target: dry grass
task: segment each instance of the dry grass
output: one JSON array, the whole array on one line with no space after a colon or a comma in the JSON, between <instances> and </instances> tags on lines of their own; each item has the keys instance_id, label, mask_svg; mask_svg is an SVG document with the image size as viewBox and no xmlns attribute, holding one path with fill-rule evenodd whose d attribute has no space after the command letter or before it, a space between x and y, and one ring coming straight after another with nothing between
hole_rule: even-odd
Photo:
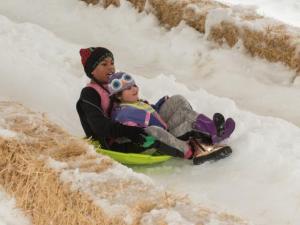
<instances>
[{"instance_id":1,"label":"dry grass","mask_svg":"<svg viewBox=\"0 0 300 225\"><path fill-rule=\"evenodd\" d=\"M44 161L39 159L41 154L47 154L47 151L54 158L61 160L67 160L85 155L86 149L86 145L80 141L76 141L64 131L57 126L49 122L44 116L36 115L23 107L19 104L14 104L7 102L1 102L0 107L0 112L7 110L13 105L14 111L9 112L4 119L10 130L18 132L20 136L16 139L6 139L0 138L0 183L10 195L15 196L17 207L22 208L25 213L31 218L33 224L39 225L52 224L58 225L69 224L123 224L117 219L114 221L106 216L100 208L93 204L89 197L82 193L75 191L71 191L70 186L62 183L59 179L59 173L47 167ZM101 170L110 166L110 164L103 164ZM93 169L98 170L98 168Z\"/></svg>"},{"instance_id":2,"label":"dry grass","mask_svg":"<svg viewBox=\"0 0 300 225\"><path fill-rule=\"evenodd\" d=\"M244 46L252 56L258 56L266 59L271 62L282 62L298 72L300 72L300 55L296 52L297 45L292 44L295 37L288 33L283 25L279 25L268 27L263 31L258 31L244 27L239 28L232 23L228 23L222 22L219 26L215 26L211 31L210 38L217 42L221 44L226 43L230 46L233 47L240 38L243 42Z\"/></svg>"},{"instance_id":3,"label":"dry grass","mask_svg":"<svg viewBox=\"0 0 300 225\"><path fill-rule=\"evenodd\" d=\"M299 71L300 73L300 55L296 56L296 46L291 44L293 37L287 33L284 29L278 31L277 27L271 27L264 32L259 32L247 29L246 27L244 30L244 36L243 34L244 45L253 56L259 56L267 59L272 62L276 62L280 61L283 62L290 67Z\"/></svg>"},{"instance_id":4,"label":"dry grass","mask_svg":"<svg viewBox=\"0 0 300 225\"><path fill-rule=\"evenodd\" d=\"M205 19L208 12L211 9L219 7L225 8L226 6L223 4L218 2L207 0L191 0L173 1L151 0L147 0L153 10L150 11L156 15L161 24L166 27L171 28L177 26L181 21L185 21L189 25L194 28L198 31L204 33L205 31ZM130 0L128 0L134 4L136 3Z\"/></svg>"},{"instance_id":5,"label":"dry grass","mask_svg":"<svg viewBox=\"0 0 300 225\"><path fill-rule=\"evenodd\" d=\"M44 162L37 159L37 154L32 148L30 144L16 142L16 140L5 140L0 138L0 152L1 156L0 163L0 180L1 184L6 190L10 194L16 198L17 206L23 209L31 218L33 224L38 224L42 225L49 224L53 224L57 225L64 224L115 224L106 217L100 208L95 206L89 198L80 192L75 192L71 191L69 185L61 183L58 178L58 174L54 171L46 167Z\"/></svg>"},{"instance_id":6,"label":"dry grass","mask_svg":"<svg viewBox=\"0 0 300 225\"><path fill-rule=\"evenodd\" d=\"M99 4L104 7L106 8L107 7L111 5L118 6L120 5L120 0L83 0L88 4L92 4L94 5Z\"/></svg>"},{"instance_id":7,"label":"dry grass","mask_svg":"<svg viewBox=\"0 0 300 225\"><path fill-rule=\"evenodd\" d=\"M300 73L300 53L296 51L299 46L300 32L296 35L291 33L285 29L278 30L278 26L268 27L263 31L258 31L244 26L240 27L233 23L223 21L211 29L208 37L220 44L224 44L225 43L232 47L237 43L240 38L246 50L253 56L257 56L266 59L271 62L281 62ZM189 25L201 33L205 33L205 23L207 14L211 9L222 8L229 8L225 5L216 1L206 0L183 0L179 1L165 0L148 0L151 9L148 12L155 14L161 24L168 28L176 27L181 21L185 21ZM254 13L245 12L245 13L238 16L240 20L249 22L263 19L263 17ZM118 6L120 2L117 0L107 0L103 1L95 0L83 0L94 4L101 3L105 8L111 4ZM146 0L128 0L137 8L139 12L144 10L146 2Z\"/></svg>"},{"instance_id":8,"label":"dry grass","mask_svg":"<svg viewBox=\"0 0 300 225\"><path fill-rule=\"evenodd\" d=\"M125 224L124 219L121 215L117 215L113 218L109 217L97 206L92 201L90 197L83 193L78 191L72 191L69 184L64 183L59 180L59 172L53 170L46 166L43 160L49 156L54 159L61 162L65 162L68 170L77 169L81 172L89 172L100 173L112 167L113 161L106 157L100 157L93 155L87 154L87 145L84 141L76 139L72 137L58 126L48 121L46 117L42 115L36 114L25 108L21 104L6 102L0 102L0 112L8 111L4 116L5 123L10 130L17 132L20 136L15 139L6 139L0 138L0 183L10 195L14 196L18 207L23 209L26 214L31 217L33 224L53 224L57 225L64 224ZM105 198L113 202L120 194L128 195L132 194L127 192L135 192L135 196L140 195L144 197L151 191L151 186L142 184L139 180L125 180L127 179L92 183L91 189L101 198ZM123 203L128 205L133 216L133 221L132 225L138 225L140 219L145 212L148 212L159 205L167 205L164 199L159 200L161 194L157 194L157 198L133 198L132 202Z\"/></svg>"},{"instance_id":9,"label":"dry grass","mask_svg":"<svg viewBox=\"0 0 300 225\"><path fill-rule=\"evenodd\" d=\"M180 213L185 210L187 215L192 215L195 224L206 224L212 216L225 223L223 225L242 225L247 223L237 217L225 214L219 214L211 210L198 206L191 211L191 207L195 207L185 195L181 196L161 190L156 189L152 184L145 183L141 179L134 176L124 177L114 177L103 179L91 180L84 186L87 192L77 191L76 185L64 182L59 179L61 172L75 170L81 172L90 172L101 175L102 172L110 171L114 164L112 160L103 156L88 153L87 144L83 141L72 137L58 126L48 121L46 117L32 112L19 104L10 102L0 102L0 116L7 129L17 132L19 136L9 139L0 138L0 183L10 195L16 199L17 207L21 208L31 219L33 224L38 225L50 224L59 225L83 225L87 224L116 225L125 224L126 216L132 218L130 225L140 225L144 216L154 210L164 209L165 213L153 221L157 224L166 224L166 218L168 210L181 206ZM96 196L97 200L104 199L113 205L122 206L126 211L115 213L113 219L105 210L94 204L90 196ZM49 157L63 163L64 168L57 171L48 167L45 161Z\"/></svg>"},{"instance_id":10,"label":"dry grass","mask_svg":"<svg viewBox=\"0 0 300 225\"><path fill-rule=\"evenodd\" d=\"M230 23L226 22L222 22L221 25L213 28L210 33L210 38L221 45L222 44L225 42L231 47L232 47L238 42L239 38L239 31L237 27Z\"/></svg>"}]
</instances>

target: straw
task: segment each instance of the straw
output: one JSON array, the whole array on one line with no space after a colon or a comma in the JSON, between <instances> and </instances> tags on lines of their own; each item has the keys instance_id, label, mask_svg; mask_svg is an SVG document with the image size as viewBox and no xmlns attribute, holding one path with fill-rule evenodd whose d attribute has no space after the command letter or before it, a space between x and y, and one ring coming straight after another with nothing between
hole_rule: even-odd
<instances>
[{"instance_id":1,"label":"straw","mask_svg":"<svg viewBox=\"0 0 300 225\"><path fill-rule=\"evenodd\" d=\"M38 225L50 224L57 225L86 225L121 225L125 224L136 225L142 224L143 218L153 211L164 209L164 214L157 219L153 218L154 224L165 223L168 210L177 210L191 216L195 224L203 224L212 217L224 221L224 225L238 225L247 224L242 220L234 216L223 219L224 215L205 208L197 206L194 210L190 211L192 204L186 196L178 195L164 191L150 182L146 182L128 171L129 176L116 176L108 177L107 174L113 174L116 163L109 158L92 152L90 147L84 140L73 137L57 125L49 121L45 115L33 112L17 103L0 101L0 116L6 128L18 134L12 138L0 138L0 184L8 194L15 198L17 207L21 208L26 215L31 218L33 224ZM83 188L76 186L76 181L72 181L72 176L69 182L59 179L64 171L71 172L75 170L77 175L82 172L89 172L92 177L101 177L101 173L109 172L104 175L105 179L87 180ZM102 199L106 202L125 208L125 211L111 213L105 208L100 208L99 203ZM50 168L50 164L55 160L56 165ZM174 209L181 206L182 210ZM131 218L130 224L127 219Z\"/></svg>"},{"instance_id":2,"label":"straw","mask_svg":"<svg viewBox=\"0 0 300 225\"><path fill-rule=\"evenodd\" d=\"M19 143L14 140L5 140L0 137L0 178L1 184L9 194L16 198L17 206L21 208L31 217L32 223L38 225L53 224L57 225L64 224L111 224L111 222L99 207L95 206L89 198L82 193L71 191L69 185L60 183L58 173L46 167L44 162L36 159L37 155L32 151L31 146L25 143Z\"/></svg>"},{"instance_id":3,"label":"straw","mask_svg":"<svg viewBox=\"0 0 300 225\"><path fill-rule=\"evenodd\" d=\"M163 26L169 29L176 26L183 21L190 26L202 33L207 33L208 38L222 45L227 44L232 48L240 39L249 55L266 59L271 62L281 62L292 69L296 71L299 76L300 72L300 31L292 27L282 23L278 26L278 21L274 21L274 26L265 28L259 31L254 28L250 28L249 24L254 24L259 20L264 20L264 17L259 15L254 12L250 14L247 10L231 17L234 22L222 21L214 26L208 31L205 30L206 18L208 13L214 9L231 8L222 3L216 1L204 0L183 0L179 1L163 0L132 0L128 0L139 12L144 11L154 14ZM120 1L112 0L101 1L93 0L85 0L86 2L96 4L101 3L105 8L111 4L118 6ZM147 9L144 5L148 5Z\"/></svg>"}]
</instances>

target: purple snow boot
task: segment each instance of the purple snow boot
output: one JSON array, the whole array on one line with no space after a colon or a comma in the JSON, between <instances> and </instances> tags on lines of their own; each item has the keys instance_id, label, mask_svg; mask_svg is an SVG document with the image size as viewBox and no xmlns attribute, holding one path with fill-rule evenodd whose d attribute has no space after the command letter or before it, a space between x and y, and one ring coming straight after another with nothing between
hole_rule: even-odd
<instances>
[{"instance_id":1,"label":"purple snow boot","mask_svg":"<svg viewBox=\"0 0 300 225\"><path fill-rule=\"evenodd\" d=\"M227 138L230 137L230 136L233 132L235 128L235 123L233 119L232 118L228 118L228 120L227 118L224 124L224 129L220 136L216 135L215 136L211 136L212 140L212 143L218 143Z\"/></svg>"},{"instance_id":2,"label":"purple snow boot","mask_svg":"<svg viewBox=\"0 0 300 225\"><path fill-rule=\"evenodd\" d=\"M214 136L217 135L217 130L214 121L209 118L205 115L200 113L196 119L196 120L193 124L193 128L198 131L205 134L210 136Z\"/></svg>"},{"instance_id":3,"label":"purple snow boot","mask_svg":"<svg viewBox=\"0 0 300 225\"><path fill-rule=\"evenodd\" d=\"M193 128L198 131L206 135L210 136L212 144L218 143L227 138L231 135L235 128L235 123L233 119L229 117L225 122L225 119L223 115L219 113L215 113L212 120L203 114L200 114L197 118L193 125Z\"/></svg>"}]
</instances>

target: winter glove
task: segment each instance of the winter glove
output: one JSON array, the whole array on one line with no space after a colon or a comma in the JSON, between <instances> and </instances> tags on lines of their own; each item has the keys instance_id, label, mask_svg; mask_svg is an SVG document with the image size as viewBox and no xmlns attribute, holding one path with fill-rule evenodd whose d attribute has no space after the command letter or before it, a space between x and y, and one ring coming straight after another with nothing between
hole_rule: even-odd
<instances>
[{"instance_id":1,"label":"winter glove","mask_svg":"<svg viewBox=\"0 0 300 225\"><path fill-rule=\"evenodd\" d=\"M124 126L126 130L126 137L130 139L131 141L140 145L144 145L143 144L145 141L145 136L147 135L144 130L143 128L131 126Z\"/></svg>"},{"instance_id":2,"label":"winter glove","mask_svg":"<svg viewBox=\"0 0 300 225\"><path fill-rule=\"evenodd\" d=\"M142 146L144 148L152 148L150 147L154 145L156 140L155 139L153 136L147 135L149 136L145 136L145 140Z\"/></svg>"}]
</instances>

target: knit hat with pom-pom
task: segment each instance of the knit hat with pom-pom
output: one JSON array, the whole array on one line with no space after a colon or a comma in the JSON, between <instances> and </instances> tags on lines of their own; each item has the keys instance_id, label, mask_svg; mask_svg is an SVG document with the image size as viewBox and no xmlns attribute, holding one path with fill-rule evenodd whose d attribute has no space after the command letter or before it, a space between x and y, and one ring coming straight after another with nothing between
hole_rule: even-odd
<instances>
[{"instance_id":1,"label":"knit hat with pom-pom","mask_svg":"<svg viewBox=\"0 0 300 225\"><path fill-rule=\"evenodd\" d=\"M101 47L89 47L91 48L81 49L80 50L81 59L86 75L90 78L92 78L93 77L91 73L92 73L99 63L103 61L104 59L108 57L112 58L112 60L114 59L113 56L112 52L105 48Z\"/></svg>"}]
</instances>

